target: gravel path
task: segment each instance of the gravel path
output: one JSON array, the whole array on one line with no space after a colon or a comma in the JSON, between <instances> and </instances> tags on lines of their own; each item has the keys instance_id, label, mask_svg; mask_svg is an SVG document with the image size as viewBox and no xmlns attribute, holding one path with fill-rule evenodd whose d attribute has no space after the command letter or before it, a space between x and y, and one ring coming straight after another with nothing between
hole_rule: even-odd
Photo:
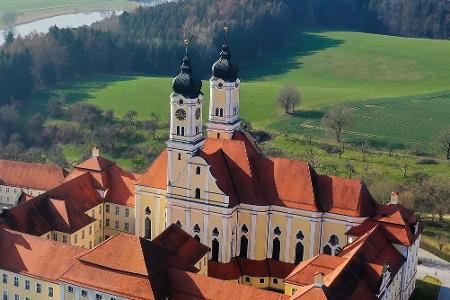
<instances>
[{"instance_id":1,"label":"gravel path","mask_svg":"<svg viewBox=\"0 0 450 300\"><path fill-rule=\"evenodd\" d=\"M450 263L423 249L419 248L418 254L421 264L418 265L417 270L417 278L421 279L428 275L437 278L442 281L442 286L439 295L438 300L446 300L450 299Z\"/></svg>"}]
</instances>

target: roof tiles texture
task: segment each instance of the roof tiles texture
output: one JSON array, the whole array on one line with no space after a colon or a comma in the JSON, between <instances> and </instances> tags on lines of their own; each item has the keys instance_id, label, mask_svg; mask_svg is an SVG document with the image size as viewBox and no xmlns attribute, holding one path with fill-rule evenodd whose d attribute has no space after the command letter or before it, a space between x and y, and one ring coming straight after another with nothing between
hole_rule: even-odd
<instances>
[{"instance_id":1,"label":"roof tiles texture","mask_svg":"<svg viewBox=\"0 0 450 300\"><path fill-rule=\"evenodd\" d=\"M377 225L353 243L345 247L337 257L322 254L300 264L287 277L284 281L303 287L294 295L293 299L376 299L375 295L378 293L378 288L382 275L382 270L385 262L387 262L393 275L397 273L403 264L405 259L391 243L383 228L379 225ZM318 272L324 273L324 286L321 288L314 286L314 275Z\"/></svg>"},{"instance_id":2,"label":"roof tiles texture","mask_svg":"<svg viewBox=\"0 0 450 300\"><path fill-rule=\"evenodd\" d=\"M6 229L0 229L0 269L7 270L18 273L35 277L41 278L48 281L56 282L62 274L66 272L68 268L76 262L76 257L85 251L83 248L67 245L44 239L34 236Z\"/></svg>"},{"instance_id":3,"label":"roof tiles texture","mask_svg":"<svg viewBox=\"0 0 450 300\"><path fill-rule=\"evenodd\" d=\"M230 206L234 206L240 203L262 206L272 205L316 211L323 211L352 216L369 216L375 211L375 203L365 185L362 181L319 175L305 162L279 158L264 157L256 147L247 134L238 131L234 133L233 139L229 140L210 138L206 139L203 149L199 151L198 155L206 160L210 167L210 171L217 181L218 187L230 198ZM166 189L167 175L167 151L164 151L155 161L136 184L161 189Z\"/></svg>"},{"instance_id":4,"label":"roof tiles texture","mask_svg":"<svg viewBox=\"0 0 450 300\"><path fill-rule=\"evenodd\" d=\"M0 184L3 184L11 186L24 187L46 191L55 187L62 183L64 179L65 171L60 167L53 165L48 165L6 160L0 160Z\"/></svg>"}]
</instances>

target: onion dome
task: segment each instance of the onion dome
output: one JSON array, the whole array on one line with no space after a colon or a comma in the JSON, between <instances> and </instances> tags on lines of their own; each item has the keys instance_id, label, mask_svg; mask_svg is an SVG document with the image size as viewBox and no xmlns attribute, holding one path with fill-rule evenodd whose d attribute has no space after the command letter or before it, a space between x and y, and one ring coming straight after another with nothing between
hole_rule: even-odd
<instances>
[{"instance_id":1,"label":"onion dome","mask_svg":"<svg viewBox=\"0 0 450 300\"><path fill-rule=\"evenodd\" d=\"M237 80L238 76L239 69L238 65L233 63L231 59L230 50L228 44L224 43L222 47L222 50L220 54L220 58L213 64L212 69L212 73L213 77L220 78L227 82L233 82Z\"/></svg>"},{"instance_id":2,"label":"onion dome","mask_svg":"<svg viewBox=\"0 0 450 300\"><path fill-rule=\"evenodd\" d=\"M193 74L191 66L189 57L187 53L183 59L183 63L181 67L181 72L174 78L173 83L173 90L176 94L180 94L187 98L193 99L198 97L201 94L202 82L199 78Z\"/></svg>"}]
</instances>

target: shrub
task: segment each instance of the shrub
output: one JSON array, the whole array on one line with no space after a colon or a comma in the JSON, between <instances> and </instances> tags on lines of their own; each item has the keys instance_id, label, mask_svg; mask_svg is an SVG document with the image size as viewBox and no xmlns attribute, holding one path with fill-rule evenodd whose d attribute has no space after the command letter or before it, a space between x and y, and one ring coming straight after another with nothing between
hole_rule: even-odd
<instances>
[{"instance_id":1,"label":"shrub","mask_svg":"<svg viewBox=\"0 0 450 300\"><path fill-rule=\"evenodd\" d=\"M436 159L428 158L422 158L417 161L417 164L422 165L434 165L438 164L438 161L434 160Z\"/></svg>"}]
</instances>

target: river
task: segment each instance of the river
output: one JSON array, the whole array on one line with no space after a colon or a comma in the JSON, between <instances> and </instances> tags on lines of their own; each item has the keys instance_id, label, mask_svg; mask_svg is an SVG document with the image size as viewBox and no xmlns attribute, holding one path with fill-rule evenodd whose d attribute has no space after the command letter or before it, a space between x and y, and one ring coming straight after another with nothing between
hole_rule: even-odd
<instances>
[{"instance_id":1,"label":"river","mask_svg":"<svg viewBox=\"0 0 450 300\"><path fill-rule=\"evenodd\" d=\"M33 32L42 33L46 33L51 26L55 25L61 28L69 27L73 28L76 27L80 27L86 25L90 25L96 22L104 19L110 16L114 12L110 11L102 12L96 11L98 12L82 13L78 13L68 14L56 16L34 21L29 23L18 25L14 28L14 32L16 36L20 35L25 36ZM0 44L3 44L4 40L4 30L0 30ZM122 12L115 12L119 14Z\"/></svg>"}]
</instances>

